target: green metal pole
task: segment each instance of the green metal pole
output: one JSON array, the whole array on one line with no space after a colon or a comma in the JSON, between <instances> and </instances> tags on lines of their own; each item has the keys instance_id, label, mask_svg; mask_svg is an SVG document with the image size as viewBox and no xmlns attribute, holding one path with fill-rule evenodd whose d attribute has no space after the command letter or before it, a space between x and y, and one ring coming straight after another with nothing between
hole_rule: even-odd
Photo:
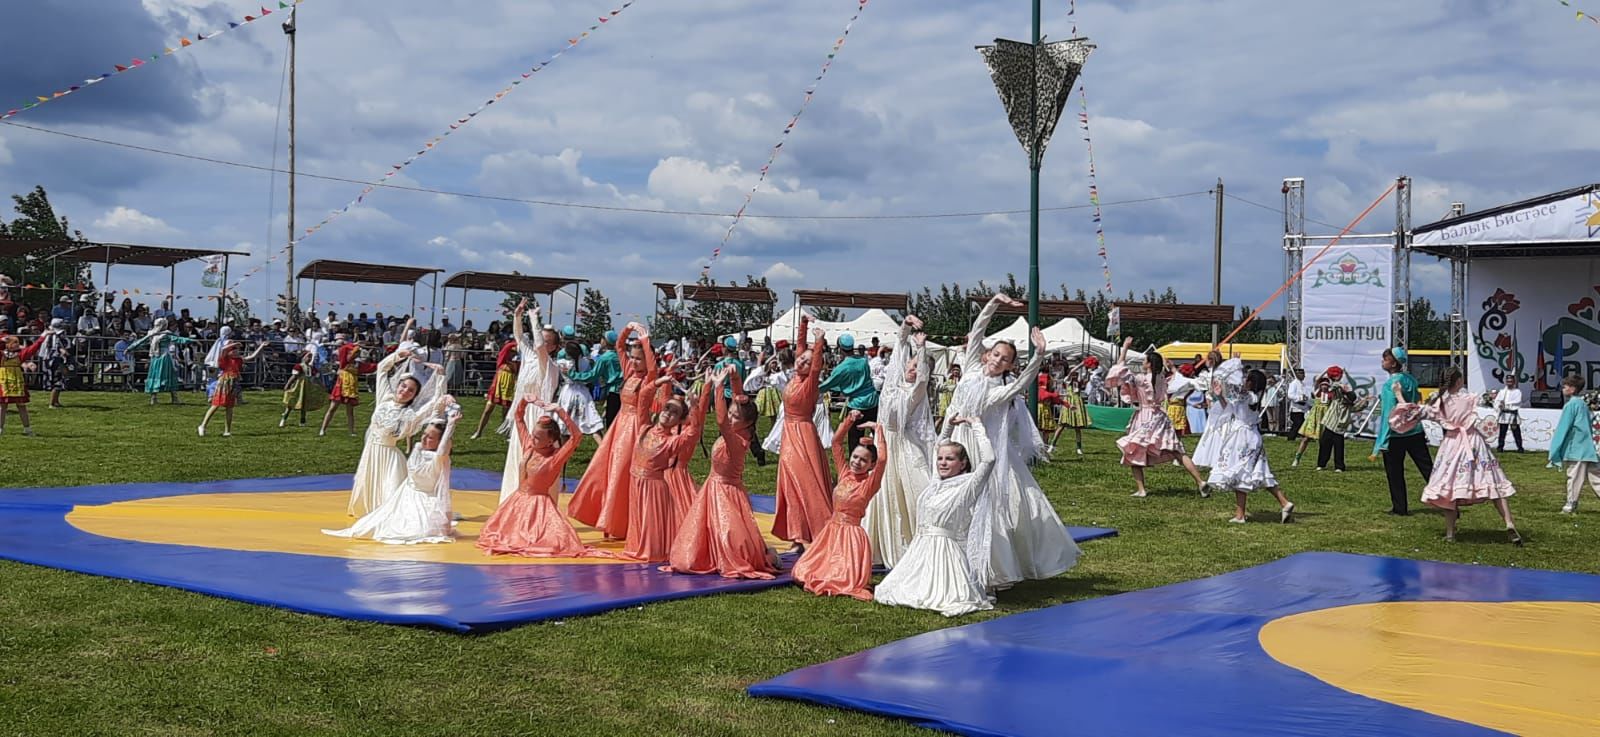
<instances>
[{"instance_id":1,"label":"green metal pole","mask_svg":"<svg viewBox=\"0 0 1600 737\"><path fill-rule=\"evenodd\" d=\"M1030 261L1028 285L1028 321L1030 329L1040 326L1039 309L1040 287L1039 260L1039 227L1040 173L1042 158L1038 133L1038 66L1041 38L1041 0L1032 0L1032 37L1034 66L1030 99L1030 134L1033 138L1030 159ZM1038 410L1038 397L1037 382L1028 382L1028 399L1031 413L1037 418ZM1030 354L1034 350L1030 342Z\"/></svg>"}]
</instances>

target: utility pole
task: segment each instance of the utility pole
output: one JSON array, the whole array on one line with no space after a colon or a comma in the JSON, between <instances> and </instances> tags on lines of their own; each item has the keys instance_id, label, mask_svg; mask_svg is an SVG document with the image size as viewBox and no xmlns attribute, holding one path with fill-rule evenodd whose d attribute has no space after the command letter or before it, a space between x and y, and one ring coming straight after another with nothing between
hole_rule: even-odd
<instances>
[{"instance_id":1,"label":"utility pole","mask_svg":"<svg viewBox=\"0 0 1600 737\"><path fill-rule=\"evenodd\" d=\"M288 117L288 192L286 266L285 309L286 322L290 328L298 326L300 316L295 293L296 279L294 250L296 238L295 205L296 167L295 144L296 96L295 90L296 64L296 12L291 8L289 19L283 23L283 29L288 38L288 66L289 70L288 87L289 110Z\"/></svg>"},{"instance_id":2,"label":"utility pole","mask_svg":"<svg viewBox=\"0 0 1600 737\"><path fill-rule=\"evenodd\" d=\"M1038 328L1040 323L1039 309L1040 303L1039 239L1040 221L1040 174L1043 154L1038 125L1039 88L1038 69L1041 46L1041 0L1032 0L1032 30L1031 39L1033 55L1033 66L1031 78L1030 113L1029 132L1033 136L1030 160L1030 252L1028 318L1030 330ZM1030 411L1036 418L1038 413L1038 391L1037 382L1028 382L1028 400ZM1029 344L1031 352L1038 349L1032 346L1030 334Z\"/></svg>"},{"instance_id":3,"label":"utility pole","mask_svg":"<svg viewBox=\"0 0 1600 737\"><path fill-rule=\"evenodd\" d=\"M1223 180L1218 177L1215 193L1214 266L1213 305L1221 305L1223 233L1224 201L1225 192ZM1219 325L1213 323L1212 328L1211 344L1215 347L1219 341Z\"/></svg>"}]
</instances>

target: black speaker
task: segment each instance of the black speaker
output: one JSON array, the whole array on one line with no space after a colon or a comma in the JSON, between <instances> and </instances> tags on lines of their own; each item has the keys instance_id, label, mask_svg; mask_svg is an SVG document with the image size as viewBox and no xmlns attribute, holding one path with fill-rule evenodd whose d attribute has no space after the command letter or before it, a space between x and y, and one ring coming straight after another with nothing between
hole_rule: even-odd
<instances>
[{"instance_id":1,"label":"black speaker","mask_svg":"<svg viewBox=\"0 0 1600 737\"><path fill-rule=\"evenodd\" d=\"M1564 402L1561 390L1531 390L1529 407L1545 409L1560 409Z\"/></svg>"}]
</instances>

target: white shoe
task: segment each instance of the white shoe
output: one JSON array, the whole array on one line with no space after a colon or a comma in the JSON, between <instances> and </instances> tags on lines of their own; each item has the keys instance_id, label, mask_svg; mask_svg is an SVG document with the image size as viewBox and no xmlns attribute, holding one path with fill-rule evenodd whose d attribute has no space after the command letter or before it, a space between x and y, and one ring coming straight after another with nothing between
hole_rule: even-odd
<instances>
[{"instance_id":1,"label":"white shoe","mask_svg":"<svg viewBox=\"0 0 1600 737\"><path fill-rule=\"evenodd\" d=\"M1300 462L1299 459L1294 459L1291 464L1291 467L1298 467Z\"/></svg>"},{"instance_id":2,"label":"white shoe","mask_svg":"<svg viewBox=\"0 0 1600 737\"><path fill-rule=\"evenodd\" d=\"M222 435L222 437L231 437L231 432L229 431L225 431Z\"/></svg>"},{"instance_id":3,"label":"white shoe","mask_svg":"<svg viewBox=\"0 0 1600 737\"><path fill-rule=\"evenodd\" d=\"M1570 503L1566 504L1561 508L1560 513L1565 514L1571 514L1575 513L1576 509L1576 505Z\"/></svg>"},{"instance_id":4,"label":"white shoe","mask_svg":"<svg viewBox=\"0 0 1600 737\"><path fill-rule=\"evenodd\" d=\"M1234 524L1245 524L1248 520L1245 518L1230 518L1227 522Z\"/></svg>"},{"instance_id":5,"label":"white shoe","mask_svg":"<svg viewBox=\"0 0 1600 737\"><path fill-rule=\"evenodd\" d=\"M1282 508L1280 516L1280 523L1287 523L1291 521L1293 512L1296 506L1291 502Z\"/></svg>"},{"instance_id":6,"label":"white shoe","mask_svg":"<svg viewBox=\"0 0 1600 737\"><path fill-rule=\"evenodd\" d=\"M33 432L31 427L23 427L23 436L33 436Z\"/></svg>"},{"instance_id":7,"label":"white shoe","mask_svg":"<svg viewBox=\"0 0 1600 737\"><path fill-rule=\"evenodd\" d=\"M280 422L278 423L278 427L283 429L286 425L286 419L280 418Z\"/></svg>"},{"instance_id":8,"label":"white shoe","mask_svg":"<svg viewBox=\"0 0 1600 737\"><path fill-rule=\"evenodd\" d=\"M318 437L323 437L327 434L325 430L319 430Z\"/></svg>"},{"instance_id":9,"label":"white shoe","mask_svg":"<svg viewBox=\"0 0 1600 737\"><path fill-rule=\"evenodd\" d=\"M1202 498L1210 498L1209 484L1202 484L1199 489L1199 496Z\"/></svg>"},{"instance_id":10,"label":"white shoe","mask_svg":"<svg viewBox=\"0 0 1600 737\"><path fill-rule=\"evenodd\" d=\"M203 424L198 426L197 427L197 432L200 437L204 437L206 433L205 432L206 428Z\"/></svg>"}]
</instances>

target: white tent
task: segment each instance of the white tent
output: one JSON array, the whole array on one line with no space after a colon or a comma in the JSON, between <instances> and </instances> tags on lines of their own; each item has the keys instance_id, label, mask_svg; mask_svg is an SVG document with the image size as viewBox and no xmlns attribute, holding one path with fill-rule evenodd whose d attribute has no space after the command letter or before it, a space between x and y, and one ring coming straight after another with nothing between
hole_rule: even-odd
<instances>
[{"instance_id":1,"label":"white tent","mask_svg":"<svg viewBox=\"0 0 1600 737\"><path fill-rule=\"evenodd\" d=\"M1114 344L1091 337L1077 319L1065 318L1043 329L1048 353L1061 353L1075 358L1086 354L1098 356L1102 361L1114 360L1116 348ZM990 345L999 340L1007 340L1026 352L1029 341L1029 330L1026 317L1018 317L1015 321L1000 331L985 338L985 344Z\"/></svg>"}]
</instances>

